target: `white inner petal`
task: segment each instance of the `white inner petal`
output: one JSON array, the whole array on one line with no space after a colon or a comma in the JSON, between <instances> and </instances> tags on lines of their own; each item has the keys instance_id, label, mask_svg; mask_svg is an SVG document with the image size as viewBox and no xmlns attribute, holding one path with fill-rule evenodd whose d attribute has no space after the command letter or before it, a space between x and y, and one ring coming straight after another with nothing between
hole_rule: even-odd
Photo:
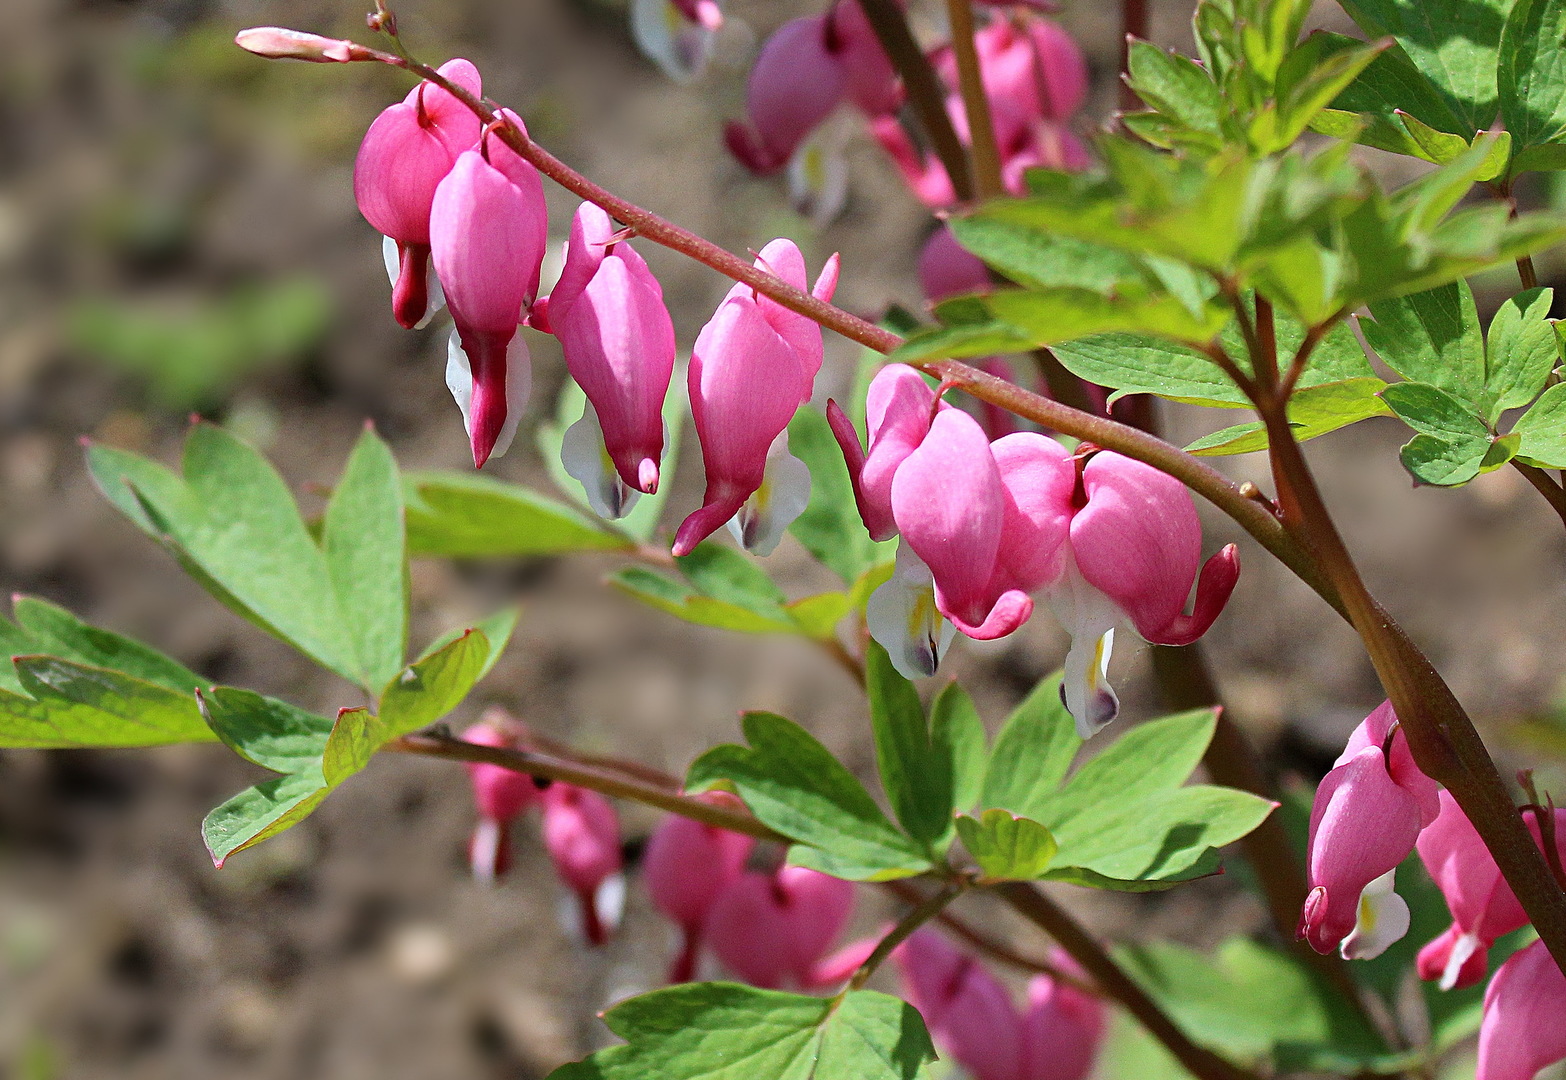
<instances>
[{"instance_id":1,"label":"white inner petal","mask_svg":"<svg viewBox=\"0 0 1566 1080\"><path fill-rule=\"evenodd\" d=\"M600 516L610 520L618 520L630 512L641 495L621 480L608 455L600 422L591 403L585 401L582 417L567 428L561 443L561 459L566 472L581 484L589 505Z\"/></svg>"},{"instance_id":2,"label":"white inner petal","mask_svg":"<svg viewBox=\"0 0 1566 1080\"><path fill-rule=\"evenodd\" d=\"M514 438L519 420L530 394L531 384L531 369L530 356L525 340L519 330L507 348L506 419L489 457L498 458L508 450ZM470 437L472 432L471 411L473 384L470 360L461 345L459 333L454 328L448 340L446 383L463 416L464 427Z\"/></svg>"},{"instance_id":3,"label":"white inner petal","mask_svg":"<svg viewBox=\"0 0 1566 1080\"><path fill-rule=\"evenodd\" d=\"M1410 911L1405 901L1394 891L1395 868L1368 883L1362 893L1358 905L1356 926L1339 947L1344 959L1368 960L1378 956L1407 933L1410 925Z\"/></svg>"},{"instance_id":4,"label":"white inner petal","mask_svg":"<svg viewBox=\"0 0 1566 1080\"><path fill-rule=\"evenodd\" d=\"M841 213L847 201L849 173L846 151L850 129L843 122L849 118L840 113L821 125L796 149L787 166L787 182L791 202L797 212L806 217L819 229L828 225Z\"/></svg>"},{"instance_id":5,"label":"white inner petal","mask_svg":"<svg viewBox=\"0 0 1566 1080\"><path fill-rule=\"evenodd\" d=\"M632 0L630 7L631 26L633 37L642 53L650 59L673 81L682 84L691 82L704 72L713 52L716 33L686 19L670 0Z\"/></svg>"},{"instance_id":6,"label":"white inner petal","mask_svg":"<svg viewBox=\"0 0 1566 1080\"><path fill-rule=\"evenodd\" d=\"M1108 681L1108 670L1113 642L1113 630L1120 617L1119 609L1110 599L1083 579L1068 550L1062 578L1046 592L1046 600L1061 625L1071 636L1072 642L1065 661L1062 686L1062 696L1082 738L1088 738L1116 718L1119 707L1118 698Z\"/></svg>"},{"instance_id":7,"label":"white inner petal","mask_svg":"<svg viewBox=\"0 0 1566 1080\"><path fill-rule=\"evenodd\" d=\"M774 440L768 452L763 483L728 523L729 530L741 547L755 555L766 556L773 552L790 524L803 513L809 502L811 486L808 466L788 452L786 430Z\"/></svg>"},{"instance_id":8,"label":"white inner petal","mask_svg":"<svg viewBox=\"0 0 1566 1080\"><path fill-rule=\"evenodd\" d=\"M939 613L935 605L933 577L927 567L904 541L900 541L893 576L873 592L867 604L866 619L871 636L886 649L895 668L906 678L915 679L934 675L956 632L955 627Z\"/></svg>"}]
</instances>

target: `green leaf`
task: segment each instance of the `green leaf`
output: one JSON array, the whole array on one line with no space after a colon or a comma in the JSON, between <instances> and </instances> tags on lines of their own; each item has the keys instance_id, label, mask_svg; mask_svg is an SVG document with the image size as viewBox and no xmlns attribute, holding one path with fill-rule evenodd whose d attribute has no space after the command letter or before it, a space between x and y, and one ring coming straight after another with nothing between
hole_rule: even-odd
<instances>
[{"instance_id":1,"label":"green leaf","mask_svg":"<svg viewBox=\"0 0 1566 1080\"><path fill-rule=\"evenodd\" d=\"M1559 383L1546 390L1513 427L1512 433L1521 437L1516 457L1527 463L1546 468L1566 468L1566 383Z\"/></svg>"},{"instance_id":2,"label":"green leaf","mask_svg":"<svg viewBox=\"0 0 1566 1080\"><path fill-rule=\"evenodd\" d=\"M188 570L223 604L332 670L361 685L369 685L348 632L325 558L310 536L283 480L257 452L219 428L202 422L192 428L185 445L182 480L160 466L94 445L88 453L93 473L111 500L152 536L168 545Z\"/></svg>"},{"instance_id":3,"label":"green leaf","mask_svg":"<svg viewBox=\"0 0 1566 1080\"><path fill-rule=\"evenodd\" d=\"M857 880L887 880L924 872L931 864L918 843L896 830L857 779L803 728L784 718L765 712L746 713L742 725L750 747L726 744L712 748L693 763L686 780L687 791L705 790L725 781L733 785L752 812L765 824L784 835L834 856L835 874Z\"/></svg>"},{"instance_id":4,"label":"green leaf","mask_svg":"<svg viewBox=\"0 0 1566 1080\"><path fill-rule=\"evenodd\" d=\"M1061 676L1057 673L1043 679L1005 721L994 742L979 802L981 806L1004 809L1024 817L1037 817L1052 798L1067 773L1082 742L1060 696Z\"/></svg>"},{"instance_id":5,"label":"green leaf","mask_svg":"<svg viewBox=\"0 0 1566 1080\"><path fill-rule=\"evenodd\" d=\"M1487 420L1493 425L1504 410L1527 405L1541 392L1556 363L1557 351L1553 324L1547 319L1553 304L1553 288L1535 288L1515 295L1504 302L1490 324L1486 348L1486 390L1492 402Z\"/></svg>"},{"instance_id":6,"label":"green leaf","mask_svg":"<svg viewBox=\"0 0 1566 1080\"><path fill-rule=\"evenodd\" d=\"M829 641L834 640L837 624L855 607L851 595L844 592L828 592L807 597L788 603L784 608L801 633L818 640Z\"/></svg>"},{"instance_id":7,"label":"green leaf","mask_svg":"<svg viewBox=\"0 0 1566 1080\"><path fill-rule=\"evenodd\" d=\"M1400 452L1404 466L1418 482L1442 486L1451 486L1465 483L1477 476L1491 448L1491 436L1487 427L1474 413L1473 406L1435 386L1420 382L1401 382L1387 387L1382 393L1383 399L1394 412L1418 433Z\"/></svg>"},{"instance_id":8,"label":"green leaf","mask_svg":"<svg viewBox=\"0 0 1566 1080\"><path fill-rule=\"evenodd\" d=\"M1313 122L1312 127L1324 133L1354 138L1363 144L1432 161L1423 145L1411 135L1403 117L1413 117L1426 128L1460 137L1471 136L1475 129L1456 116L1444 95L1417 69L1402 49L1395 46L1377 55L1352 83L1342 90L1331 104L1335 111L1357 114L1358 128L1352 132ZM1319 41L1324 52L1362 47L1360 41L1318 30L1310 40Z\"/></svg>"},{"instance_id":9,"label":"green leaf","mask_svg":"<svg viewBox=\"0 0 1566 1080\"><path fill-rule=\"evenodd\" d=\"M25 635L6 649L6 656L28 653L46 653L91 666L110 669L185 695L205 682L200 676L144 644L83 622L67 610L37 598L19 597L14 602L14 617ZM0 618L0 634L5 621Z\"/></svg>"},{"instance_id":10,"label":"green leaf","mask_svg":"<svg viewBox=\"0 0 1566 1080\"><path fill-rule=\"evenodd\" d=\"M936 845L952 831L953 791L953 762L931 739L924 711L914 686L895 669L885 649L872 640L866 649L866 689L868 693L879 775L895 814L909 834L928 845Z\"/></svg>"},{"instance_id":11,"label":"green leaf","mask_svg":"<svg viewBox=\"0 0 1566 1080\"><path fill-rule=\"evenodd\" d=\"M597 550L625 550L634 546L634 542L575 509L517 485L504 483L483 475L451 472L409 473L404 479L409 550L413 555L456 557L517 557Z\"/></svg>"},{"instance_id":12,"label":"green leaf","mask_svg":"<svg viewBox=\"0 0 1566 1080\"><path fill-rule=\"evenodd\" d=\"M197 694L206 722L220 739L243 758L280 773L298 773L318 764L332 729L332 721L280 701L243 689L217 687Z\"/></svg>"},{"instance_id":13,"label":"green leaf","mask_svg":"<svg viewBox=\"0 0 1566 1080\"><path fill-rule=\"evenodd\" d=\"M214 736L203 721L191 691L183 693L115 671L48 656L20 656L14 659L18 682L25 695L0 689L0 747L74 748L79 747L137 747L212 740Z\"/></svg>"},{"instance_id":14,"label":"green leaf","mask_svg":"<svg viewBox=\"0 0 1566 1080\"><path fill-rule=\"evenodd\" d=\"M399 472L387 445L368 427L359 439L327 507L322 528L322 542L328 571L340 605L345 627L357 652L360 669L371 688L382 685L402 668L407 650L408 593L407 560L403 505Z\"/></svg>"},{"instance_id":15,"label":"green leaf","mask_svg":"<svg viewBox=\"0 0 1566 1080\"><path fill-rule=\"evenodd\" d=\"M387 717L373 714L362 708L340 710L320 759L320 766L324 779L330 788L335 788L348 778L362 770L377 751L396 735L389 728Z\"/></svg>"},{"instance_id":16,"label":"green leaf","mask_svg":"<svg viewBox=\"0 0 1566 1080\"><path fill-rule=\"evenodd\" d=\"M989 809L978 818L960 814L956 819L956 829L964 844L986 877L998 880L1029 880L1041 876L1049 867L1058 849L1055 839L1046 827L1030 819L1016 816L1002 809Z\"/></svg>"},{"instance_id":17,"label":"green leaf","mask_svg":"<svg viewBox=\"0 0 1566 1080\"><path fill-rule=\"evenodd\" d=\"M820 1080L851 1077L855 1080L917 1080L936 1055L918 1012L899 999L871 991L853 991L838 999L823 999L726 983L694 983L665 988L619 1003L602 1016L608 1028L628 1042L602 1050L583 1061L564 1066L550 1074L550 1080Z\"/></svg>"},{"instance_id":18,"label":"green leaf","mask_svg":"<svg viewBox=\"0 0 1566 1080\"><path fill-rule=\"evenodd\" d=\"M787 598L758 562L735 549L713 541L700 543L690 554L675 559L681 571L703 595L768 616L780 613Z\"/></svg>"},{"instance_id":19,"label":"green leaf","mask_svg":"<svg viewBox=\"0 0 1566 1080\"><path fill-rule=\"evenodd\" d=\"M1470 132L1491 126L1497 113L1497 62L1505 13L1512 0L1345 0L1343 6L1368 37L1394 36L1417 70L1428 80Z\"/></svg>"},{"instance_id":20,"label":"green leaf","mask_svg":"<svg viewBox=\"0 0 1566 1080\"><path fill-rule=\"evenodd\" d=\"M301 821L325 798L329 790L318 765L303 772L278 777L253 786L229 799L208 814L202 824L203 837L215 865L221 868L230 856L289 828Z\"/></svg>"},{"instance_id":21,"label":"green leaf","mask_svg":"<svg viewBox=\"0 0 1566 1080\"><path fill-rule=\"evenodd\" d=\"M426 727L447 715L464 699L492 662L490 641L482 630L470 629L453 641L405 668L384 687L379 700L379 715L389 739Z\"/></svg>"},{"instance_id":22,"label":"green leaf","mask_svg":"<svg viewBox=\"0 0 1566 1080\"><path fill-rule=\"evenodd\" d=\"M951 802L955 810L966 810L978 804L984 786L988 757L983 723L969 695L956 681L951 681L938 692L930 707L931 740L936 753L951 762L953 792Z\"/></svg>"},{"instance_id":23,"label":"green leaf","mask_svg":"<svg viewBox=\"0 0 1566 1080\"><path fill-rule=\"evenodd\" d=\"M1481 401L1485 379L1485 349L1473 296L1466 282L1457 282L1440 288L1370 304L1371 319L1360 319L1360 327L1365 339L1385 363L1404 378L1433 385L1475 405Z\"/></svg>"},{"instance_id":24,"label":"green leaf","mask_svg":"<svg viewBox=\"0 0 1566 1080\"><path fill-rule=\"evenodd\" d=\"M1211 74L1191 59L1159 48L1146 41L1135 40L1130 43L1127 84L1150 107L1184 127L1213 137L1215 144L1221 144L1223 103L1220 91Z\"/></svg>"},{"instance_id":25,"label":"green leaf","mask_svg":"<svg viewBox=\"0 0 1566 1080\"><path fill-rule=\"evenodd\" d=\"M688 585L642 567L630 567L617 572L607 580L611 586L642 602L688 622L746 633L795 633L800 626L780 608L776 615L763 615L740 605L710 598Z\"/></svg>"},{"instance_id":26,"label":"green leaf","mask_svg":"<svg viewBox=\"0 0 1566 1080\"><path fill-rule=\"evenodd\" d=\"M1035 288L1071 286L1107 295L1123 282L1145 280L1146 272L1137 260L1123 251L1017 224L997 222L986 218L955 216L948 222L959 243L1001 274L1019 285Z\"/></svg>"},{"instance_id":27,"label":"green leaf","mask_svg":"<svg viewBox=\"0 0 1566 1080\"><path fill-rule=\"evenodd\" d=\"M1134 727L1099 755L1085 763L1056 795L1046 800L1041 813L1030 814L1051 828L1060 840L1078 816L1091 820L1105 807L1124 805L1178 788L1195 769L1212 738L1216 723L1216 712L1207 707L1177 714Z\"/></svg>"},{"instance_id":28,"label":"green leaf","mask_svg":"<svg viewBox=\"0 0 1566 1080\"><path fill-rule=\"evenodd\" d=\"M811 478L810 500L803 514L790 525L788 531L820 562L850 585L868 568L885 557L882 546L871 540L858 514L853 488L841 450L824 415L807 405L798 411L788 427L789 451L807 465Z\"/></svg>"},{"instance_id":29,"label":"green leaf","mask_svg":"<svg viewBox=\"0 0 1566 1080\"><path fill-rule=\"evenodd\" d=\"M611 576L608 583L645 603L690 622L747 633L791 633L817 637L830 636L832 627L847 609L839 599L803 600L796 619L785 596L757 561L732 548L710 540L700 544L690 554L674 560L690 584L686 585L643 567L630 567ZM833 625L822 629L829 616Z\"/></svg>"},{"instance_id":30,"label":"green leaf","mask_svg":"<svg viewBox=\"0 0 1566 1080\"><path fill-rule=\"evenodd\" d=\"M1272 802L1236 789L1199 785L1145 795L1133 790L1116 797L1101 798L1090 813L1076 814L1051 827L1059 847L1049 878L1116 888L1145 883L1175 883L1206 874L1214 864L1213 850L1238 840L1256 828L1274 808ZM1075 871L1089 871L1087 878Z\"/></svg>"},{"instance_id":31,"label":"green leaf","mask_svg":"<svg viewBox=\"0 0 1566 1080\"><path fill-rule=\"evenodd\" d=\"M1563 24L1566 20L1566 4L1560 0L1515 0L1500 37L1498 79L1501 112L1505 127L1522 147L1566 142L1566 60L1562 53Z\"/></svg>"},{"instance_id":32,"label":"green leaf","mask_svg":"<svg viewBox=\"0 0 1566 1080\"><path fill-rule=\"evenodd\" d=\"M1312 386L1296 392L1288 402L1288 415L1297 441L1304 442L1371 417L1389 415L1390 410L1378 394L1388 385L1378 378L1362 378ZM1185 448L1196 455L1227 455L1265 450L1268 441L1265 429L1258 421L1227 428L1196 440Z\"/></svg>"}]
</instances>

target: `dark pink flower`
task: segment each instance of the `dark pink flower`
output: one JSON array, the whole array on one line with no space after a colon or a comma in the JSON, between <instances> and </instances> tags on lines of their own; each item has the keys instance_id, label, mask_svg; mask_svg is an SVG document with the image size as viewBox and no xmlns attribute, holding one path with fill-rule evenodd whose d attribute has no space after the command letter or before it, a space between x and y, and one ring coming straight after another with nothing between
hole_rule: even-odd
<instances>
[{"instance_id":1,"label":"dark pink flower","mask_svg":"<svg viewBox=\"0 0 1566 1080\"><path fill-rule=\"evenodd\" d=\"M511 824L539 800L538 790L532 776L490 763L468 763L466 767L471 783L479 819L470 843L470 861L475 879L488 884L506 872L510 865L509 832ZM514 745L513 740L488 723L479 723L464 731L463 741L483 746L508 748Z\"/></svg>"},{"instance_id":2,"label":"dark pink flower","mask_svg":"<svg viewBox=\"0 0 1566 1080\"><path fill-rule=\"evenodd\" d=\"M1540 1070L1566 1057L1566 977L1542 941L1534 941L1504 962L1487 988L1479 1040L1477 1080L1532 1080Z\"/></svg>"},{"instance_id":3,"label":"dark pink flower","mask_svg":"<svg viewBox=\"0 0 1566 1080\"><path fill-rule=\"evenodd\" d=\"M602 944L618 925L623 910L624 890L619 822L611 803L597 792L556 781L544 790L542 829L544 844L560 878L578 900L582 934L590 944Z\"/></svg>"},{"instance_id":4,"label":"dark pink flower","mask_svg":"<svg viewBox=\"0 0 1566 1080\"><path fill-rule=\"evenodd\" d=\"M683 982L693 978L704 925L710 912L725 889L740 878L755 842L751 837L675 815L666 819L649 839L642 867L643 880L655 907L679 926L684 945L671 967L670 982ZM717 790L697 796L704 801L737 808L743 805L735 796Z\"/></svg>"},{"instance_id":5,"label":"dark pink flower","mask_svg":"<svg viewBox=\"0 0 1566 1080\"><path fill-rule=\"evenodd\" d=\"M853 884L801 867L784 866L774 873L746 872L724 889L708 914L706 932L711 949L726 969L744 981L761 988L809 988L818 965L847 922L854 903Z\"/></svg>"}]
</instances>

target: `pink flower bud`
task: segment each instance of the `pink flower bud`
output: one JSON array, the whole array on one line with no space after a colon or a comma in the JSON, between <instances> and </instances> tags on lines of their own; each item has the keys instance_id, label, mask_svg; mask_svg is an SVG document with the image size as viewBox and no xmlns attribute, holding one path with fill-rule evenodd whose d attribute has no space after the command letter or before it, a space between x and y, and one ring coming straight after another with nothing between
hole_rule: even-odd
<instances>
[{"instance_id":1,"label":"pink flower bud","mask_svg":"<svg viewBox=\"0 0 1566 1080\"><path fill-rule=\"evenodd\" d=\"M853 884L801 867L784 866L774 873L745 872L719 895L707 918L706 931L711 948L725 968L744 981L761 988L804 987L810 985L811 972L846 924L854 903Z\"/></svg>"},{"instance_id":2,"label":"pink flower bud","mask_svg":"<svg viewBox=\"0 0 1566 1080\"><path fill-rule=\"evenodd\" d=\"M613 242L616 231L607 213L595 205L583 202L575 217L562 276L549 300L549 326L560 340L568 368L591 402L604 436L599 452L607 452L622 482L638 492L656 492L664 437L662 411L675 361L675 334L659 283L639 254L623 241Z\"/></svg>"},{"instance_id":3,"label":"pink flower bud","mask_svg":"<svg viewBox=\"0 0 1566 1080\"><path fill-rule=\"evenodd\" d=\"M1310 888L1298 931L1318 952L1327 953L1357 933L1363 935L1365 916L1379 917L1374 904L1366 904L1367 886L1389 875L1413 851L1421 829L1435 820L1440 808L1437 785L1416 768L1389 702L1381 705L1356 729L1338 762L1318 788L1313 805L1310 829L1308 872ZM1406 904L1398 916L1406 932Z\"/></svg>"},{"instance_id":4,"label":"pink flower bud","mask_svg":"<svg viewBox=\"0 0 1566 1080\"><path fill-rule=\"evenodd\" d=\"M1540 1070L1566 1057L1566 1025L1561 1022L1566 1013L1566 978L1542 941L1536 941L1514 954L1500 967L1486 991L1479 1042L1476 1080L1532 1080Z\"/></svg>"},{"instance_id":5,"label":"pink flower bud","mask_svg":"<svg viewBox=\"0 0 1566 1080\"><path fill-rule=\"evenodd\" d=\"M582 933L590 944L603 944L618 924L623 904L622 857L618 817L609 801L597 792L556 781L543 791L543 841L561 881L574 893L580 905Z\"/></svg>"},{"instance_id":6,"label":"pink flower bud","mask_svg":"<svg viewBox=\"0 0 1566 1080\"><path fill-rule=\"evenodd\" d=\"M655 907L681 928L684 946L671 967L670 982L684 982L693 977L703 928L708 915L721 892L740 877L755 842L754 838L675 815L666 819L649 839L642 866L642 878ZM733 795L715 790L698 796L704 802L736 808L744 805Z\"/></svg>"},{"instance_id":7,"label":"pink flower bud","mask_svg":"<svg viewBox=\"0 0 1566 1080\"><path fill-rule=\"evenodd\" d=\"M725 130L725 139L732 153L752 172L764 176L782 169L806 137L838 107L848 86L848 74L830 42L828 16L818 15L791 20L778 29L763 47L752 70L747 87L747 123L730 123Z\"/></svg>"},{"instance_id":8,"label":"pink flower bud","mask_svg":"<svg viewBox=\"0 0 1566 1080\"><path fill-rule=\"evenodd\" d=\"M444 288L471 376L470 408L466 416L476 466L481 467L495 449L508 419L521 405L508 399L508 348L536 295L547 232L547 213L538 172L496 137L484 136L480 149L464 151L438 187L433 200L430 231L433 262Z\"/></svg>"},{"instance_id":9,"label":"pink flower bud","mask_svg":"<svg viewBox=\"0 0 1566 1080\"><path fill-rule=\"evenodd\" d=\"M359 209L369 223L396 244L398 268L393 280L393 313L404 328L415 328L425 317L429 303L430 218L436 189L459 155L479 141L480 120L447 90L422 81L403 101L384 109L368 130L355 160L354 189ZM442 66L441 74L476 95L482 91L479 73L470 62L458 58Z\"/></svg>"},{"instance_id":10,"label":"pink flower bud","mask_svg":"<svg viewBox=\"0 0 1566 1080\"><path fill-rule=\"evenodd\" d=\"M470 843L470 861L475 878L484 883L490 883L506 872L510 865L509 828L512 822L538 801L538 791L532 776L491 763L466 763L480 820ZM489 747L511 747L514 741L488 723L478 723L463 733L463 741Z\"/></svg>"},{"instance_id":11,"label":"pink flower bud","mask_svg":"<svg viewBox=\"0 0 1566 1080\"><path fill-rule=\"evenodd\" d=\"M235 38L235 44L249 52L270 59L286 58L320 63L367 61L377 59L373 51L351 41L331 38L280 27L255 27L240 31Z\"/></svg>"}]
</instances>

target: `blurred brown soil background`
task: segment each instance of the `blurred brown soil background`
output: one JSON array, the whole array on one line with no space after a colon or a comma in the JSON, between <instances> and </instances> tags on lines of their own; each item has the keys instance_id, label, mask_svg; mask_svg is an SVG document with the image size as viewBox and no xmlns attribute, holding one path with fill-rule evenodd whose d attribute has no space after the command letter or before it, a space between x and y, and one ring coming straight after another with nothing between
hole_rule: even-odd
<instances>
[{"instance_id":1,"label":"blurred brown soil background","mask_svg":"<svg viewBox=\"0 0 1566 1080\"><path fill-rule=\"evenodd\" d=\"M253 687L323 712L349 702L349 691L216 604L105 504L88 482L77 442L83 435L174 461L190 409L226 422L263 447L301 496L333 480L368 416L408 468L467 468L461 422L442 381L446 330L403 333L390 318L377 238L354 210L351 158L371 117L407 89L394 71L263 63L230 46L237 28L267 22L363 39L362 11L349 0L4 0L0 23L0 586L61 602L88 619L151 641L217 682ZM463 848L473 817L464 775L450 764L379 759L303 825L214 871L198 837L202 814L261 774L221 747L134 752L3 752L0 769L0 1077L49 1078L532 1078L608 1039L593 1012L660 979L671 940L633 882L626 929L604 950L579 949L559 926L560 892L532 833L523 830L512 875L489 890L469 881ZM488 94L519 109L538 138L597 181L738 251L794 235L814 268L834 249L845 256L840 303L873 316L892 301L918 306L911 267L929 221L867 140L853 146L851 202L841 220L819 232L788 210L776 183L751 179L720 151L719 125L737 113L754 43L810 3L734 0L717 65L696 87L674 87L633 50L619 0L410 0L397 8L406 38L428 60L467 55L484 71ZM730 635L680 624L601 587L612 560L593 557L489 564L416 563L413 578L415 644L514 600L525 610L508 654L455 721L499 703L548 734L678 771L707 745L735 737L741 708L769 708L802 721L866 776L873 768L862 697L842 672L802 643ZM1403 430L1379 420L1315 443L1311 452L1366 576L1424 645L1506 756L1519 720L1543 711L1558 690L1566 536L1542 502L1509 470L1455 492L1412 490L1395 457ZM1242 539L1246 571L1230 609L1206 639L1231 710L1282 768L1317 774L1380 694L1355 639L1316 599ZM1120 937L1167 935L1200 945L1263 927L1262 909L1229 879L1139 898L1060 890L1097 931ZM992 724L1064 655L1065 637L1044 612L1011 640L955 647L951 660ZM664 285L685 350L729 284L703 267L641 244ZM498 477L549 486L527 430L548 412L564 371L552 340L534 334L535 395L515 450L492 467ZM1115 5L1077 2L1061 15L1093 58L1096 124L1114 107ZM1144 648L1126 635L1115 667L1129 723L1157 714ZM823 575L790 540L771 561L794 596L826 586ZM1188 50L1188 4L1157 0L1154 38ZM665 518L675 523L700 497L693 439ZM820 394L844 392L856 349L831 339ZM1240 417L1167 410L1174 435L1189 439ZM551 189L554 229L563 237L575 200ZM656 816L624 806L627 837L645 837ZM1224 466L1267 485L1264 461L1252 455ZM876 925L880 899L866 891L855 930ZM1209 514L1208 551L1238 535ZM1005 933L1006 915L978 904L971 913Z\"/></svg>"}]
</instances>

